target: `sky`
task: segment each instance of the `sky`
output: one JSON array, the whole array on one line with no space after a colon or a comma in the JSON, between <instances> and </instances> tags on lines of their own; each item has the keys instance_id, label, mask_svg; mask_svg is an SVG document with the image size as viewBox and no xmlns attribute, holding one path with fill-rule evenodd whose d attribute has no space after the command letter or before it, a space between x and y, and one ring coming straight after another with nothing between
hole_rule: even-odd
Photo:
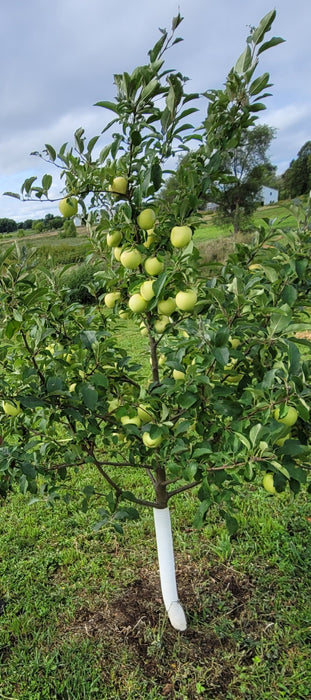
<instances>
[{"instance_id":1,"label":"sky","mask_svg":"<svg viewBox=\"0 0 311 700\"><path fill-rule=\"evenodd\" d=\"M177 31L185 40L172 48L166 63L189 77L188 90L201 92L213 88L221 88L230 69L244 48L250 26L256 25L267 12L276 8L277 16L268 38L281 35L287 42L263 53L257 74L269 71L273 87L269 90L274 94L266 100L267 110L260 115L260 122L276 128L277 134L270 148L270 160L282 174L303 144L311 138L311 97L310 0L277 0L273 5L271 0L164 0L133 0L113 2L108 0L1 0L0 15L0 64L1 86L0 115L0 216L22 221L28 218L43 218L48 213L56 213L56 203L23 202L1 195L5 191L18 192L26 177L36 174L41 181L42 173L54 171L30 153L42 150L47 142L58 148L65 142L72 143L74 131L82 125L88 138L100 133L108 120L109 113L93 104L101 100L114 100L113 74L125 71L131 72L136 66L147 62L147 53L159 37L159 27L170 28L172 17L180 13L185 18ZM207 101L201 100L200 107L202 120L206 113Z\"/></svg>"}]
</instances>

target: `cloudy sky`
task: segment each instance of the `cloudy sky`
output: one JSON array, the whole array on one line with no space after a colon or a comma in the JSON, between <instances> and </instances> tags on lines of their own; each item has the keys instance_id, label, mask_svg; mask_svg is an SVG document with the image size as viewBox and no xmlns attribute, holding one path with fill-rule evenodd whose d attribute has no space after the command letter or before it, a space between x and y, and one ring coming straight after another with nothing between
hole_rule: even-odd
<instances>
[{"instance_id":1,"label":"cloudy sky","mask_svg":"<svg viewBox=\"0 0 311 700\"><path fill-rule=\"evenodd\" d=\"M146 62L147 52L159 37L158 27L170 27L172 17L180 11L185 18L178 32L185 40L173 48L168 59L169 67L176 68L191 79L189 90L202 92L207 89L221 87L229 70L244 48L250 25L257 25L262 16L275 7L277 16L270 35L282 36L287 41L263 54L259 72L270 71L273 96L267 99L267 108L260 120L278 129L270 151L271 159L281 174L304 143L311 138L311 99L310 0L276 0L275 5L269 0L146 0L113 1L99 0L1 0L0 15L0 61L1 83L0 118L0 216L19 219L44 217L46 213L55 211L55 204L23 203L1 195L5 191L18 191L26 176L43 174L40 160L30 155L31 151L43 149L45 143L52 143L57 149L64 141L72 142L72 136L77 127L84 126L88 138L99 133L105 124L106 111L92 105L99 100L111 100L114 96L113 73L133 70L135 66ZM202 99L202 119L207 109Z\"/></svg>"}]
</instances>

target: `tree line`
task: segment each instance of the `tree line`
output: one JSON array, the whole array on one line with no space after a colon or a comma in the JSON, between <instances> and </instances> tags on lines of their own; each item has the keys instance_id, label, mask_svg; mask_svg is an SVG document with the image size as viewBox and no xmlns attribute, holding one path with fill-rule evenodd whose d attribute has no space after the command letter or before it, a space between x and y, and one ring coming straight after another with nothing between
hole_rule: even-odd
<instances>
[{"instance_id":1,"label":"tree line","mask_svg":"<svg viewBox=\"0 0 311 700\"><path fill-rule=\"evenodd\" d=\"M33 230L38 232L43 231L49 231L62 228L63 224L64 224L63 217L59 216L55 216L51 214L47 214L44 219L39 219L35 220L31 219L26 219L25 221L17 222L13 219L9 218L0 218L0 233L7 233L24 230Z\"/></svg>"}]
</instances>

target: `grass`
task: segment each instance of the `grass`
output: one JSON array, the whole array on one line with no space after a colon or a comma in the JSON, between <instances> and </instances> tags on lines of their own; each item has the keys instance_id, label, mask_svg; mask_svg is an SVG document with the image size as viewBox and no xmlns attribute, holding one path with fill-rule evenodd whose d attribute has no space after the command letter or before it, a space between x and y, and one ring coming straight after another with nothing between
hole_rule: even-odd
<instances>
[{"instance_id":1,"label":"grass","mask_svg":"<svg viewBox=\"0 0 311 700\"><path fill-rule=\"evenodd\" d=\"M138 698L214 698L271 700L277 698L299 700L309 697L311 624L310 608L311 560L309 509L304 493L298 496L294 506L289 496L279 498L267 497L258 484L243 487L241 498L243 505L238 534L231 541L216 510L203 532L193 531L191 523L195 504L194 495L181 496L173 506L177 571L180 596L186 607L189 624L188 631L180 635L171 628L164 614L160 596L152 516L149 511L142 511L142 520L127 527L123 539L105 529L95 533L91 528L97 517L96 509L82 514L74 500L68 503L57 502L53 511L40 502L29 507L21 495L15 494L2 510L0 516L2 625L0 643L0 696L26 700L64 698L131 699ZM91 481L88 470L79 476L80 487Z\"/></svg>"}]
</instances>

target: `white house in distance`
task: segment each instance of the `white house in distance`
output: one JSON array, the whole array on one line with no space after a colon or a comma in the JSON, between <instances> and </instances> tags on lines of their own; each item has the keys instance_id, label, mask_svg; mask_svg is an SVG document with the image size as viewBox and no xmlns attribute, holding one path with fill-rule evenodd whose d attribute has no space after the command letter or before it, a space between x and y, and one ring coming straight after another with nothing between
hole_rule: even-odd
<instances>
[{"instance_id":1,"label":"white house in distance","mask_svg":"<svg viewBox=\"0 0 311 700\"><path fill-rule=\"evenodd\" d=\"M262 186L258 194L258 199L262 206L267 205L278 202L278 190L270 187L264 186Z\"/></svg>"}]
</instances>

